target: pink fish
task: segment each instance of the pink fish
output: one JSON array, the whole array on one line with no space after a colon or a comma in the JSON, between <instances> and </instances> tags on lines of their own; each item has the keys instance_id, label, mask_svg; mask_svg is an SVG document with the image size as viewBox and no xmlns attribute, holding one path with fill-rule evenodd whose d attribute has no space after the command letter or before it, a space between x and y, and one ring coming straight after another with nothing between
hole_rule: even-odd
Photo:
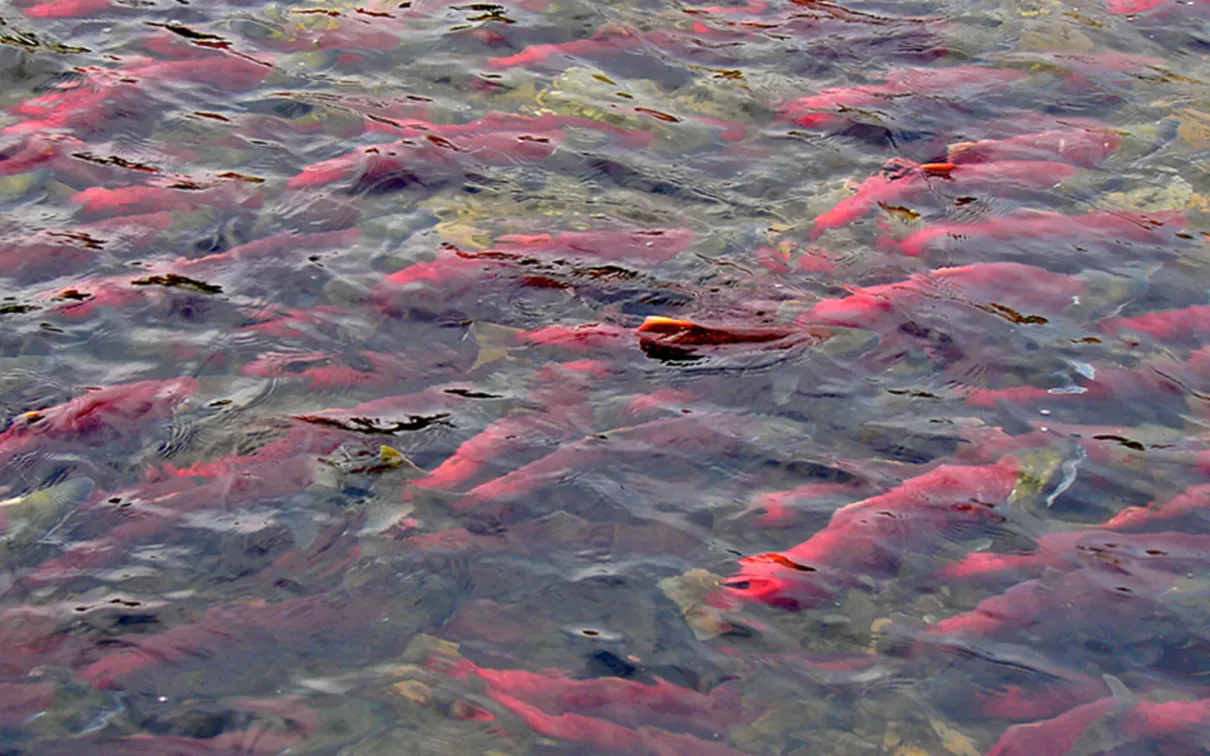
<instances>
[{"instance_id":1,"label":"pink fish","mask_svg":"<svg viewBox=\"0 0 1210 756\"><path fill-rule=\"evenodd\" d=\"M109 249L113 248L111 242L122 245L133 251L144 251L163 232L171 228L176 220L171 212L164 211L131 215L123 215L78 226L78 231L90 237L94 235Z\"/></svg>"},{"instance_id":2,"label":"pink fish","mask_svg":"<svg viewBox=\"0 0 1210 756\"><path fill-rule=\"evenodd\" d=\"M1138 397L1161 398L1182 398L1188 396L1210 380L1210 347L1192 353L1185 361L1180 363L1165 359L1156 359L1131 368L1108 366L1094 366L1090 377L1083 377L1074 385L1049 388L1026 386L995 389L981 388L968 389L965 402L975 406L994 407L1003 402L1018 405L1035 405L1041 403L1063 403L1119 400Z\"/></svg>"},{"instance_id":3,"label":"pink fish","mask_svg":"<svg viewBox=\"0 0 1210 756\"><path fill-rule=\"evenodd\" d=\"M537 347L551 347L573 352L608 351L616 351L630 346L633 335L633 329L606 323L584 323L571 325L554 324L516 334L516 339L519 344Z\"/></svg>"},{"instance_id":4,"label":"pink fish","mask_svg":"<svg viewBox=\"0 0 1210 756\"><path fill-rule=\"evenodd\" d=\"M260 377L297 378L309 380L311 389L320 390L373 386L391 388L405 383L416 374L416 360L403 355L360 351L345 355L320 352L299 353L291 352L270 352L243 366L240 374Z\"/></svg>"},{"instance_id":5,"label":"pink fish","mask_svg":"<svg viewBox=\"0 0 1210 756\"><path fill-rule=\"evenodd\" d=\"M803 484L789 490L764 493L755 497L747 512L760 513L754 523L757 527L768 528L785 527L798 521L801 517L801 509L813 502L821 501L830 503L837 497L855 501L863 498L864 488L860 485L849 483L816 482Z\"/></svg>"},{"instance_id":6,"label":"pink fish","mask_svg":"<svg viewBox=\"0 0 1210 756\"><path fill-rule=\"evenodd\" d=\"M785 105L779 113L780 117L807 128L831 128L846 122L845 110L875 109L891 104L898 97L908 96L981 99L984 93L1002 91L1005 86L1024 80L1028 75L1018 70L989 68L974 66L955 66L945 68L923 69L899 69L887 73L883 84L823 90L818 94L793 100Z\"/></svg>"},{"instance_id":7,"label":"pink fish","mask_svg":"<svg viewBox=\"0 0 1210 756\"><path fill-rule=\"evenodd\" d=\"M668 756L691 753L703 756L744 756L744 753L719 742L702 739L691 735L670 732L652 727L633 729L604 720L573 713L553 715L508 694L493 690L488 694L494 701L518 716L534 731L542 735L582 744L595 748L642 756Z\"/></svg>"},{"instance_id":8,"label":"pink fish","mask_svg":"<svg viewBox=\"0 0 1210 756\"><path fill-rule=\"evenodd\" d=\"M1109 333L1117 335L1133 333L1142 333L1161 341L1186 342L1210 335L1210 305L1194 305L1180 309L1155 311L1136 316L1111 318L1102 322L1102 328Z\"/></svg>"},{"instance_id":9,"label":"pink fish","mask_svg":"<svg viewBox=\"0 0 1210 756\"><path fill-rule=\"evenodd\" d=\"M1055 273L1019 263L999 262L938 269L926 273L916 274L900 282L854 289L848 297L821 300L797 320L803 325L832 325L871 329L896 316L907 317L912 308L927 302L932 309L945 302L967 309L994 302L1022 312L1062 313L1087 292L1087 286L1079 277Z\"/></svg>"},{"instance_id":10,"label":"pink fish","mask_svg":"<svg viewBox=\"0 0 1210 756\"><path fill-rule=\"evenodd\" d=\"M415 139L428 136L451 140L488 134L514 134L518 136L536 133L561 132L569 128L586 129L608 133L616 137L621 145L634 148L648 147L656 138L651 132L638 129L627 129L592 119L554 114L544 114L534 116L492 112L478 119L458 124L439 124L417 119L391 119L379 117L366 120L365 131L369 133L385 133Z\"/></svg>"},{"instance_id":11,"label":"pink fish","mask_svg":"<svg viewBox=\"0 0 1210 756\"><path fill-rule=\"evenodd\" d=\"M304 490L315 482L319 469L318 456L331 453L350 440L350 433L330 427L298 422L285 435L248 455L234 455L204 462L181 470L168 463L150 483L97 495L94 507L112 509L111 499L136 504L119 523L95 538L76 543L57 557L44 561L23 579L33 586L62 582L112 563L128 555L133 546L163 537L164 532L191 514L219 508L238 508L245 503Z\"/></svg>"},{"instance_id":12,"label":"pink fish","mask_svg":"<svg viewBox=\"0 0 1210 756\"><path fill-rule=\"evenodd\" d=\"M22 453L47 441L86 439L95 443L109 436L129 434L146 422L168 418L198 387L197 381L188 377L165 380L149 380L94 389L63 404L18 415L0 437L0 452L10 454Z\"/></svg>"},{"instance_id":13,"label":"pink fish","mask_svg":"<svg viewBox=\"0 0 1210 756\"><path fill-rule=\"evenodd\" d=\"M1097 211L1081 215L1070 215L1048 212L1022 211L978 223L934 224L915 232L898 242L885 237L878 242L881 249L916 256L936 250L945 243L979 245L1016 240L1036 240L1045 244L1061 242L1083 246L1107 247L1113 244L1129 243L1157 245L1172 245L1176 240L1175 234L1186 225L1183 215L1148 215L1123 211Z\"/></svg>"},{"instance_id":14,"label":"pink fish","mask_svg":"<svg viewBox=\"0 0 1210 756\"><path fill-rule=\"evenodd\" d=\"M855 195L842 201L816 219L811 238L815 239L826 230L841 227L872 212L881 205L908 203L940 191L968 194L982 194L994 197L1017 198L1034 196L1047 192L1077 172L1074 166L1063 163L1024 160L961 164L930 164L918 165L896 159L885 166L882 172L864 181Z\"/></svg>"},{"instance_id":15,"label":"pink fish","mask_svg":"<svg viewBox=\"0 0 1210 756\"><path fill-rule=\"evenodd\" d=\"M498 460L508 454L542 449L582 434L591 418L589 408L580 404L553 406L541 412L523 411L512 413L491 424L481 432L461 444L454 453L428 474L411 482L417 487L447 491L455 489L473 481Z\"/></svg>"},{"instance_id":16,"label":"pink fish","mask_svg":"<svg viewBox=\"0 0 1210 756\"><path fill-rule=\"evenodd\" d=\"M1198 484L1187 488L1179 494L1162 503L1154 503L1148 507L1128 507L1100 526L1104 529L1127 532L1149 532L1185 525L1187 517L1195 522L1205 520L1210 514L1210 484ZM1210 453L1204 453L1201 459L1210 459ZM1202 464L1203 470L1210 470L1210 466Z\"/></svg>"},{"instance_id":17,"label":"pink fish","mask_svg":"<svg viewBox=\"0 0 1210 756\"><path fill-rule=\"evenodd\" d=\"M1166 4L1170 0L1108 0L1106 8L1110 13L1119 14L1131 14L1144 13L1151 10Z\"/></svg>"},{"instance_id":18,"label":"pink fish","mask_svg":"<svg viewBox=\"0 0 1210 756\"><path fill-rule=\"evenodd\" d=\"M176 666L188 660L202 660L213 654L229 655L238 653L240 645L253 646L268 641L273 647L309 648L317 637L350 638L364 637L365 630L392 613L383 595L367 596L333 592L272 603L255 599L213 607L199 620L190 624L180 624L158 633L136 633L121 637L114 650L79 671L79 676L98 689L114 688L136 673L163 665ZM403 651L405 637L386 641L386 647L396 646L395 653Z\"/></svg>"},{"instance_id":19,"label":"pink fish","mask_svg":"<svg viewBox=\"0 0 1210 756\"><path fill-rule=\"evenodd\" d=\"M671 259L689 247L695 237L693 232L684 228L656 228L625 231L586 231L531 235L513 234L500 236L497 240L497 249L503 252L515 252L552 257L565 257L614 261L662 262Z\"/></svg>"},{"instance_id":20,"label":"pink fish","mask_svg":"<svg viewBox=\"0 0 1210 756\"><path fill-rule=\"evenodd\" d=\"M343 249L354 244L360 238L360 232L355 226L347 229L315 233L302 233L286 231L233 247L225 252L192 259L182 259L173 265L173 270L184 272L197 268L206 268L238 262L249 262L268 258L286 256L294 258L305 252L312 252L334 248Z\"/></svg>"},{"instance_id":21,"label":"pink fish","mask_svg":"<svg viewBox=\"0 0 1210 756\"><path fill-rule=\"evenodd\" d=\"M1016 725L1008 729L987 756L1067 756L1087 734L1097 752L1105 751L1101 743L1111 749L1148 738L1158 739L1162 743L1168 738L1182 749L1172 753L1193 753L1204 738L1206 730L1210 728L1210 699L1157 702L1114 697L1102 699L1076 707L1054 718L1033 723ZM1194 735L1194 740L1183 740L1184 735ZM1099 726L1099 730L1094 736L1090 733Z\"/></svg>"},{"instance_id":22,"label":"pink fish","mask_svg":"<svg viewBox=\"0 0 1210 756\"><path fill-rule=\"evenodd\" d=\"M503 132L459 137L456 142L444 137L429 135L387 144L362 148L349 154L307 166L297 175L287 181L287 189L300 189L353 179L355 188L372 188L399 180L410 180L423 184L444 180L451 170L473 169L475 165L512 166L522 162L538 162L550 156L564 138L560 132L516 133Z\"/></svg>"},{"instance_id":23,"label":"pink fish","mask_svg":"<svg viewBox=\"0 0 1210 756\"><path fill-rule=\"evenodd\" d=\"M301 309L287 309L271 307L248 314L250 319L261 321L238 329L241 333L256 333L283 339L298 340L306 339L319 330L339 325L341 320L347 318L347 311L340 307L327 305Z\"/></svg>"},{"instance_id":24,"label":"pink fish","mask_svg":"<svg viewBox=\"0 0 1210 756\"><path fill-rule=\"evenodd\" d=\"M451 245L442 245L435 260L418 262L389 276L373 290L372 296L375 304L386 313L395 314L420 302L432 301L441 307L456 295L472 293L496 279L509 277L524 286L569 286L551 275L550 271L566 273L577 263L626 263L631 265L648 266L669 260L689 247L695 234L687 229L670 228L558 233L529 237L513 236L496 248L474 252L465 252ZM422 299L419 294L430 291L429 300Z\"/></svg>"},{"instance_id":25,"label":"pink fish","mask_svg":"<svg viewBox=\"0 0 1210 756\"><path fill-rule=\"evenodd\" d=\"M427 666L457 679L476 678L486 684L489 695L502 694L553 717L575 714L612 721L628 727L653 726L663 729L690 730L707 737L717 737L739 721L738 692L730 685L719 685L708 695L655 678L652 684L618 678L572 679L565 672L551 669L535 672L520 670L498 670L476 665L465 659L451 660L435 656Z\"/></svg>"},{"instance_id":26,"label":"pink fish","mask_svg":"<svg viewBox=\"0 0 1210 756\"><path fill-rule=\"evenodd\" d=\"M555 56L582 57L592 58L607 55L615 55L622 51L640 48L644 44L641 36L626 30L614 30L609 32L599 33L592 38L555 44L543 44L531 45L521 52L511 56L492 58L487 64L493 68L502 69L518 66L540 64Z\"/></svg>"},{"instance_id":27,"label":"pink fish","mask_svg":"<svg viewBox=\"0 0 1210 756\"><path fill-rule=\"evenodd\" d=\"M28 17L46 19L89 17L100 13L113 7L110 0L52 0L24 7L23 11Z\"/></svg>"},{"instance_id":28,"label":"pink fish","mask_svg":"<svg viewBox=\"0 0 1210 756\"><path fill-rule=\"evenodd\" d=\"M1086 168L1096 168L1117 150L1121 140L1118 132L1108 129L1093 129L1073 128L1062 130L1052 130L1006 138L954 143L948 146L948 162L956 164L966 164L996 161L1059 161Z\"/></svg>"},{"instance_id":29,"label":"pink fish","mask_svg":"<svg viewBox=\"0 0 1210 756\"><path fill-rule=\"evenodd\" d=\"M726 580L720 600L729 605L728 597L757 601L793 611L817 607L834 596L840 586L855 579L858 574L896 575L904 553L927 553L952 530L991 530L1008 520L1005 505L1017 484L1022 465L1014 458L1008 456L996 464L976 466L942 465L887 492L837 509L827 527L808 540L787 550L741 558L740 574Z\"/></svg>"},{"instance_id":30,"label":"pink fish","mask_svg":"<svg viewBox=\"0 0 1210 756\"><path fill-rule=\"evenodd\" d=\"M972 553L941 571L941 576L948 579L973 579L1004 574L1037 577L1048 569L1072 570L1087 566L1138 565L1149 569L1182 570L1205 563L1210 554L1210 535L1165 532L1137 534L1110 531L1115 526L1108 523L1102 529L1073 531L1048 534L1038 539L1036 549L1027 554L1000 554L988 552Z\"/></svg>"},{"instance_id":31,"label":"pink fish","mask_svg":"<svg viewBox=\"0 0 1210 756\"><path fill-rule=\"evenodd\" d=\"M1078 627L1091 622L1108 629L1132 627L1141 612L1153 611L1158 601L1183 578L1184 570L1173 572L1146 568L1133 564L1127 569L1119 568L1110 561L1062 573L1048 573L1042 577L1017 583L1002 593L983 600L972 610L949 617L927 627L926 636L977 638L999 637L1018 638L1025 634L1035 639L1071 633L1073 625ZM1052 621L1057 612L1062 618L1061 622Z\"/></svg>"},{"instance_id":32,"label":"pink fish","mask_svg":"<svg viewBox=\"0 0 1210 756\"><path fill-rule=\"evenodd\" d=\"M81 206L82 212L92 217L108 217L168 211L189 212L209 206L227 209L260 207L264 200L259 192L249 192L230 183L204 188L189 183L179 183L173 184L166 183L159 185L134 185L111 189L102 187L92 187L72 195L71 200Z\"/></svg>"},{"instance_id":33,"label":"pink fish","mask_svg":"<svg viewBox=\"0 0 1210 756\"><path fill-rule=\"evenodd\" d=\"M0 176L15 175L58 163L69 157L71 153L85 148L84 143L65 134L35 132L29 133L15 134L6 139L0 151Z\"/></svg>"},{"instance_id":34,"label":"pink fish","mask_svg":"<svg viewBox=\"0 0 1210 756\"><path fill-rule=\"evenodd\" d=\"M629 427L617 428L563 444L545 456L499 477L476 486L447 506L456 512L468 512L483 508L490 503L507 510L515 498L542 490L566 476L569 470L585 470L636 458L646 460L657 455L695 459L703 455L723 453L741 446L744 431L753 432L753 420L727 415L691 414L654 420Z\"/></svg>"},{"instance_id":35,"label":"pink fish","mask_svg":"<svg viewBox=\"0 0 1210 756\"><path fill-rule=\"evenodd\" d=\"M241 55L223 54L206 60L206 65L200 65L195 61L156 61L146 58L119 58L122 68L104 68L93 66L76 70L84 75L82 81L60 85L53 91L11 107L9 112L28 119L2 129L3 133L34 133L58 129L93 129L102 126L114 110L126 105L133 105L147 98L146 85L157 86L170 85L183 81L202 84L226 90L247 90L262 82L273 70L270 63Z\"/></svg>"}]
</instances>

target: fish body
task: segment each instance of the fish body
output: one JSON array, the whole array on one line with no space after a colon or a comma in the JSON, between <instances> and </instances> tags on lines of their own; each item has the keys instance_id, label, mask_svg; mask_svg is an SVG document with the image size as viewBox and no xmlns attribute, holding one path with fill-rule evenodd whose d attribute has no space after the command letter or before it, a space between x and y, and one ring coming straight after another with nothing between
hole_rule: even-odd
<instances>
[{"instance_id":1,"label":"fish body","mask_svg":"<svg viewBox=\"0 0 1210 756\"><path fill-rule=\"evenodd\" d=\"M1065 756L1072 753L1097 753L1144 739L1155 738L1161 743L1170 738L1177 748L1195 749L1210 727L1210 699L1169 701L1163 702L1106 697L1074 708L1054 718L1033 723L1016 725L1008 729L987 756ZM1195 740L1183 740L1186 735L1195 735ZM1079 747L1086 741L1086 748Z\"/></svg>"},{"instance_id":2,"label":"fish body","mask_svg":"<svg viewBox=\"0 0 1210 756\"><path fill-rule=\"evenodd\" d=\"M276 352L264 353L257 359L244 365L239 372L244 375L268 378L295 378L309 381L310 387L316 390L370 386L389 387L403 385L415 372L415 361L393 354L363 351L348 354Z\"/></svg>"},{"instance_id":3,"label":"fish body","mask_svg":"<svg viewBox=\"0 0 1210 756\"><path fill-rule=\"evenodd\" d=\"M248 262L277 257L295 258L300 252L312 252L329 249L342 249L355 243L360 236L360 231L355 227L345 229L315 233L282 232L233 247L227 251L198 258L180 260L173 266L174 270L182 271L240 262Z\"/></svg>"},{"instance_id":4,"label":"fish body","mask_svg":"<svg viewBox=\"0 0 1210 756\"><path fill-rule=\"evenodd\" d=\"M455 140L435 135L425 135L392 143L365 147L348 154L306 166L301 172L287 181L287 189L301 189L352 180L352 191L373 190L395 184L437 185L465 172L488 166L510 167L519 163L540 161L549 157L563 140L562 132L499 132L458 136Z\"/></svg>"},{"instance_id":5,"label":"fish body","mask_svg":"<svg viewBox=\"0 0 1210 756\"><path fill-rule=\"evenodd\" d=\"M878 109L892 104L897 97L912 96L980 99L983 93L1001 90L1028 77L1024 72L1011 69L1000 69L975 66L953 66L944 68L908 68L893 70L886 75L884 83L824 90L815 95L799 98L786 104L779 112L780 117L807 128L831 128L844 123L846 110Z\"/></svg>"},{"instance_id":6,"label":"fish body","mask_svg":"<svg viewBox=\"0 0 1210 756\"><path fill-rule=\"evenodd\" d=\"M991 139L949 144L947 161L954 164L965 164L1001 161L1058 161L1085 168L1097 168L1116 151L1121 141L1119 134L1111 129L1058 129L1000 139Z\"/></svg>"},{"instance_id":7,"label":"fish body","mask_svg":"<svg viewBox=\"0 0 1210 756\"><path fill-rule=\"evenodd\" d=\"M1139 565L1147 568L1173 571L1186 570L1206 563L1206 554L1210 553L1210 535L1170 532L1141 533L1115 532L1108 525L1103 529L1077 530L1047 534L1037 540L1036 549L1026 554L1001 554L986 552L973 553L940 571L943 578L968 580L1003 575L1038 577L1048 569L1071 571L1085 566L1106 565Z\"/></svg>"},{"instance_id":8,"label":"fish body","mask_svg":"<svg viewBox=\"0 0 1210 756\"><path fill-rule=\"evenodd\" d=\"M1048 212L1022 211L978 223L934 224L915 232L899 242L884 237L879 243L881 249L916 256L937 250L944 244L985 245L989 243L1019 240L1050 244L1060 240L1073 244L1106 248L1118 244L1168 246L1176 241L1175 233L1183 227L1185 218L1175 215L1149 215L1119 211L1098 211L1081 215L1070 215Z\"/></svg>"},{"instance_id":9,"label":"fish body","mask_svg":"<svg viewBox=\"0 0 1210 756\"><path fill-rule=\"evenodd\" d=\"M919 165L896 159L887 164L880 173L869 178L858 187L857 192L817 218L810 238L816 239L826 230L842 227L873 212L880 206L914 202L940 190L949 193L976 194L1007 198L1025 198L1049 191L1078 172L1076 166L1044 160L1010 160L991 162L928 164Z\"/></svg>"},{"instance_id":10,"label":"fish body","mask_svg":"<svg viewBox=\"0 0 1210 756\"><path fill-rule=\"evenodd\" d=\"M1159 310L1135 316L1111 318L1102 322L1101 326L1106 332L1117 335L1124 335L1132 333L1141 333L1159 341L1175 342L1179 343L1210 336L1210 305L1193 305L1188 307L1169 310Z\"/></svg>"},{"instance_id":11,"label":"fish body","mask_svg":"<svg viewBox=\"0 0 1210 756\"><path fill-rule=\"evenodd\" d=\"M167 212L190 212L206 206L228 209L259 207L263 202L263 196L257 192L246 192L229 184L203 189L184 188L169 184L165 185L132 185L118 188L92 187L78 192L71 197L71 201L79 205L82 213L89 217L98 218Z\"/></svg>"},{"instance_id":12,"label":"fish body","mask_svg":"<svg viewBox=\"0 0 1210 756\"><path fill-rule=\"evenodd\" d=\"M816 607L833 597L843 584L854 581L858 575L888 576L896 574L904 554L928 553L951 532L989 530L1005 522L1010 514L1007 505L1023 468L1015 458L1007 457L996 464L970 466L942 465L882 494L844 506L834 512L828 526L811 538L787 550L741 558L740 573L724 582L724 595L748 601L755 601L794 611Z\"/></svg>"},{"instance_id":13,"label":"fish body","mask_svg":"<svg viewBox=\"0 0 1210 756\"><path fill-rule=\"evenodd\" d=\"M130 433L146 422L168 418L198 387L197 381L189 377L165 380L149 380L96 389L54 407L27 412L16 417L0 438L0 453L19 453L47 441L97 438L110 433Z\"/></svg>"},{"instance_id":14,"label":"fish body","mask_svg":"<svg viewBox=\"0 0 1210 756\"><path fill-rule=\"evenodd\" d=\"M822 299L797 319L801 325L829 325L859 328L874 328L896 315L909 313L914 306L927 302L933 308L947 301L966 306L995 302L1023 312L1061 313L1079 300L1087 291L1087 285L1077 276L1054 273L1032 266L1009 262L996 262L944 268L914 275L900 282L856 288L847 297Z\"/></svg>"}]
</instances>

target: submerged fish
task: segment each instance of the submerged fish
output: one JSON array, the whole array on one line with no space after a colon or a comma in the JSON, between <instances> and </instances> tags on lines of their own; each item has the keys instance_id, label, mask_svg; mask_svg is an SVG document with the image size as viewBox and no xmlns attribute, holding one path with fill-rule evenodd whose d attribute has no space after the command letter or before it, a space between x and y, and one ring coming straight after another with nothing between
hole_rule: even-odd
<instances>
[{"instance_id":1,"label":"submerged fish","mask_svg":"<svg viewBox=\"0 0 1210 756\"><path fill-rule=\"evenodd\" d=\"M896 98L908 96L935 98L950 98L954 101L982 99L985 94L1002 91L1006 86L1024 80L1028 75L1021 71L973 66L954 66L943 68L908 68L893 70L885 74L885 83L824 90L815 95L795 99L783 106L779 114L783 118L806 128L831 128L841 125L847 120L845 113L850 110L877 109L886 106L893 106Z\"/></svg>"},{"instance_id":2,"label":"submerged fish","mask_svg":"<svg viewBox=\"0 0 1210 756\"><path fill-rule=\"evenodd\" d=\"M149 380L94 389L81 396L59 405L18 415L0 437L0 454L12 455L25 452L45 442L85 439L95 444L133 433L146 422L168 418L198 387L197 381L189 377L164 380Z\"/></svg>"},{"instance_id":3,"label":"submerged fish","mask_svg":"<svg viewBox=\"0 0 1210 756\"><path fill-rule=\"evenodd\" d=\"M983 195L1002 198L1034 197L1051 190L1076 173L1078 169L1069 164L1046 161L1017 160L989 162L926 164L921 165L895 158L879 172L858 186L857 192L817 218L810 239L815 240L826 230L842 227L873 212L880 206L908 203L930 196L939 190L966 195Z\"/></svg>"},{"instance_id":4,"label":"submerged fish","mask_svg":"<svg viewBox=\"0 0 1210 756\"><path fill-rule=\"evenodd\" d=\"M1084 168L1096 168L1118 149L1121 139L1119 133L1109 128L1070 128L1045 131L1005 138L953 143L949 145L947 158L950 163L965 164L999 161L1060 161Z\"/></svg>"},{"instance_id":5,"label":"submerged fish","mask_svg":"<svg viewBox=\"0 0 1210 756\"><path fill-rule=\"evenodd\" d=\"M55 524L61 521L70 508L86 500L93 492L95 485L90 478L73 478L62 483L17 497L0 501L0 553L10 558L19 550L47 534Z\"/></svg>"},{"instance_id":6,"label":"submerged fish","mask_svg":"<svg viewBox=\"0 0 1210 756\"><path fill-rule=\"evenodd\" d=\"M882 577L897 575L905 555L933 553L946 540L996 532L1016 514L1010 500L1027 489L1021 481L1049 474L1044 470L1032 470L1016 457L1008 456L996 464L972 466L942 465L882 494L843 506L834 513L827 527L806 541L789 549L741 558L740 574L723 581L723 600L730 596L795 611L817 607L833 598L843 587L856 585L859 575Z\"/></svg>"}]
</instances>

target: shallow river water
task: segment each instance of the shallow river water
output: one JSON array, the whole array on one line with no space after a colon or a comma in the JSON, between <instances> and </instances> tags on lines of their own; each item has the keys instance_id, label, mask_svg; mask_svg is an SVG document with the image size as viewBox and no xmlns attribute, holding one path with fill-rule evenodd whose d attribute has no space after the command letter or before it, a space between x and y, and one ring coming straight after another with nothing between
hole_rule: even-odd
<instances>
[{"instance_id":1,"label":"shallow river water","mask_svg":"<svg viewBox=\"0 0 1210 756\"><path fill-rule=\"evenodd\" d=\"M1200 0L752 1L708 6L669 0L262 2L255 0L17 0L0 4L0 619L0 754L531 754L1012 756L1210 754L1210 5Z\"/></svg>"}]
</instances>

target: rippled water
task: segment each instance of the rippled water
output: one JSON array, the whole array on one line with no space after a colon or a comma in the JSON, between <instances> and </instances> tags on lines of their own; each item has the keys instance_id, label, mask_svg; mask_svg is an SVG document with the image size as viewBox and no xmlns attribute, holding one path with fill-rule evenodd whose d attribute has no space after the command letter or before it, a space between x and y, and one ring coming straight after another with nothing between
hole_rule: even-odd
<instances>
[{"instance_id":1,"label":"rippled water","mask_svg":"<svg viewBox=\"0 0 1210 756\"><path fill-rule=\"evenodd\" d=\"M746 5L537 0L497 3L24 0L0 6L0 277L0 399L8 428L0 438L0 752L16 754L894 754L1189 754L1210 752L1210 509L1209 350L1210 28L1204 2L1125 0L904 3L753 0Z\"/></svg>"}]
</instances>

